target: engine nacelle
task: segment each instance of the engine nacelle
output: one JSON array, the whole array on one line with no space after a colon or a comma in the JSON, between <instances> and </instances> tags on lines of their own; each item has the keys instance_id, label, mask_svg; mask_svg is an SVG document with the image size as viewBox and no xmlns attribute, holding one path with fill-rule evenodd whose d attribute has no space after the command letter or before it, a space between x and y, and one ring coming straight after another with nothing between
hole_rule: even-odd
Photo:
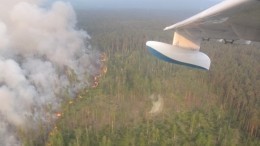
<instances>
[{"instance_id":1,"label":"engine nacelle","mask_svg":"<svg viewBox=\"0 0 260 146\"><path fill-rule=\"evenodd\" d=\"M194 50L183 48L176 46L160 42L150 41L149 40L146 44L148 51L153 55L158 58L167 62L183 65L191 67L205 70L209 70L211 62L210 58L205 54L201 52L198 50Z\"/></svg>"}]
</instances>

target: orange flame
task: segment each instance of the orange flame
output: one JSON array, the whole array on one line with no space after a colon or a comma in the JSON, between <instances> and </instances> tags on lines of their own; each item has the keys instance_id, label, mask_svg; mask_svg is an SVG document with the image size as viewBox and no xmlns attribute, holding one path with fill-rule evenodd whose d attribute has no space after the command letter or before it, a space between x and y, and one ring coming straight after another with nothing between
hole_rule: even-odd
<instances>
[{"instance_id":1,"label":"orange flame","mask_svg":"<svg viewBox=\"0 0 260 146\"><path fill-rule=\"evenodd\" d=\"M56 113L56 117L58 117L58 118L62 116L62 113L58 112Z\"/></svg>"}]
</instances>

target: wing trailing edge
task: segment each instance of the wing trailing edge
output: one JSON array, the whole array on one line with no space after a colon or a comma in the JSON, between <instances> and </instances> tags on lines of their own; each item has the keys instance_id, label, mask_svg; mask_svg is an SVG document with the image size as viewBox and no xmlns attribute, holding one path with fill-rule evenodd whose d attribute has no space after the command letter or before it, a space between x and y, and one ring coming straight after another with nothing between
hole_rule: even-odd
<instances>
[{"instance_id":1,"label":"wing trailing edge","mask_svg":"<svg viewBox=\"0 0 260 146\"><path fill-rule=\"evenodd\" d=\"M222 12L227 11L231 8L234 9L234 7L238 7L253 0L224 0L224 1L206 10L201 12L196 15L185 20L175 24L167 27L163 29L166 31L166 30L177 29L192 23L194 23L203 19L208 19L208 18L216 15L220 13L224 13Z\"/></svg>"}]
</instances>

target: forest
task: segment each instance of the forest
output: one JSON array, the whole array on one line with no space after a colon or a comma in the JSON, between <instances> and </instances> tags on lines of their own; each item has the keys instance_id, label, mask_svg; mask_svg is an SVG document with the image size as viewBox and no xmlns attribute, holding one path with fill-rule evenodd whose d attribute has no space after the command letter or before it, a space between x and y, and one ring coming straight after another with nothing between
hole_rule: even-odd
<instances>
[{"instance_id":1,"label":"forest","mask_svg":"<svg viewBox=\"0 0 260 146\"><path fill-rule=\"evenodd\" d=\"M150 55L145 46L145 42L149 40L156 40L171 43L173 31L163 31L164 27L172 24L180 19L180 15L175 17L167 12L151 12L138 10L134 11L127 10L123 11L109 10L98 11L92 10L77 10L78 28L86 30L91 37L92 48L101 51L101 58L103 62L100 75L92 78L93 86L82 90L73 101L69 98L63 102L60 117L48 130L44 129L36 135L33 133L20 136L25 146L37 145L56 146L151 146L168 146L172 145L193 146L260 146L260 56L260 45L256 43L250 45L230 44L223 44L215 41L203 42L201 48L212 60L210 72L186 67L161 61Z\"/></svg>"}]
</instances>

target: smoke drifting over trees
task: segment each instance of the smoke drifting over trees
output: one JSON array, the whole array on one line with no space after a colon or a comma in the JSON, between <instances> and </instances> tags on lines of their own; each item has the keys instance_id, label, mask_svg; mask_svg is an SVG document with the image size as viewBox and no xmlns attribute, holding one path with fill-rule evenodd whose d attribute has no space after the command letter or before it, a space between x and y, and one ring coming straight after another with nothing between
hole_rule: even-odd
<instances>
[{"instance_id":1,"label":"smoke drifting over trees","mask_svg":"<svg viewBox=\"0 0 260 146\"><path fill-rule=\"evenodd\" d=\"M41 7L42 2L38 0L1 0L0 3L0 91L0 145L20 145L19 139L16 135L18 127L24 131L28 129L37 129L40 123L44 123L48 124L49 121L47 117L52 118L54 112L59 109L60 102L65 98L75 96L77 91L89 85L87 78L98 70L99 61L96 59L98 54L90 50L91 47L87 41L90 38L86 32L81 30L76 30L76 19L74 11L69 3L59 2L55 2L48 8Z\"/></svg>"}]
</instances>

